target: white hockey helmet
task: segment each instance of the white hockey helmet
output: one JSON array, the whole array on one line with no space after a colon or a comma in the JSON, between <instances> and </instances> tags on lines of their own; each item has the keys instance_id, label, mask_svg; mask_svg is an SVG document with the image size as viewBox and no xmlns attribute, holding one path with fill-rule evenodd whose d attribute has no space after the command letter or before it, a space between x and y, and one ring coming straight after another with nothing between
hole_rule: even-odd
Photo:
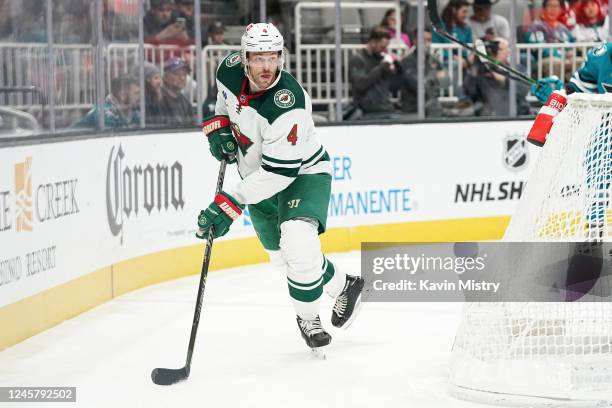
<instances>
[{"instance_id":1,"label":"white hockey helmet","mask_svg":"<svg viewBox=\"0 0 612 408\"><path fill-rule=\"evenodd\" d=\"M241 61L245 69L245 73L247 73L248 62L247 57L247 52L280 52L279 65L279 71L283 69L285 57L284 45L284 41L282 36L278 29L271 23L254 23L248 25L241 39Z\"/></svg>"}]
</instances>

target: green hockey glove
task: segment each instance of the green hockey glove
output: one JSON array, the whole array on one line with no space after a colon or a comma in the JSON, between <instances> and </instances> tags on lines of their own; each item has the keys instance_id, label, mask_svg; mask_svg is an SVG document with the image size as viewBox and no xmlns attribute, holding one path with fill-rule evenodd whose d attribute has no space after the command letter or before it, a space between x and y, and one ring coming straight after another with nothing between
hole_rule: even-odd
<instances>
[{"instance_id":1,"label":"green hockey glove","mask_svg":"<svg viewBox=\"0 0 612 408\"><path fill-rule=\"evenodd\" d=\"M214 238L221 237L227 233L232 223L241 215L244 205L239 204L235 199L225 192L221 191L215 198L213 202L209 205L207 209L201 211L198 218L198 225L199 231L196 232L196 237L202 239L207 239L207 233L211 226L214 226Z\"/></svg>"},{"instance_id":2,"label":"green hockey glove","mask_svg":"<svg viewBox=\"0 0 612 408\"><path fill-rule=\"evenodd\" d=\"M202 125L202 129L209 142L209 147L212 154L219 162L224 159L229 163L236 163L237 145L231 130L229 116L217 115L205 119Z\"/></svg>"}]
</instances>

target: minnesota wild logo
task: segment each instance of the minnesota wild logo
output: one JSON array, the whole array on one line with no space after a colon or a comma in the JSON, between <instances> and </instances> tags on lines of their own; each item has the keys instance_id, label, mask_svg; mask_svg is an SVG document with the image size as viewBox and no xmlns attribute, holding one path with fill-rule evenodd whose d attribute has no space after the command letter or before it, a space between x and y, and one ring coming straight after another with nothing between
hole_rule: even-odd
<instances>
[{"instance_id":1,"label":"minnesota wild logo","mask_svg":"<svg viewBox=\"0 0 612 408\"><path fill-rule=\"evenodd\" d=\"M274 101L277 106L281 108L289 108L295 104L295 96L290 90L286 89L278 90L274 95Z\"/></svg>"},{"instance_id":2,"label":"minnesota wild logo","mask_svg":"<svg viewBox=\"0 0 612 408\"><path fill-rule=\"evenodd\" d=\"M250 139L241 132L239 126L235 123L231 123L231 127L233 135L237 142L239 148L243 156L246 155L247 151L253 143Z\"/></svg>"}]
</instances>

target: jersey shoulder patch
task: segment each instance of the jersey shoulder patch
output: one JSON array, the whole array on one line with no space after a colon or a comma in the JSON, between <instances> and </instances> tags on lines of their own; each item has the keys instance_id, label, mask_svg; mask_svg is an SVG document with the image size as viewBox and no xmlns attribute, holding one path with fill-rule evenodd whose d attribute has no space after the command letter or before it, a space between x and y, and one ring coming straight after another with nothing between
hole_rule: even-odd
<instances>
[{"instance_id":1,"label":"jersey shoulder patch","mask_svg":"<svg viewBox=\"0 0 612 408\"><path fill-rule=\"evenodd\" d=\"M257 109L260 115L267 119L268 123L271 124L279 117L285 113L297 109L305 109L306 105L306 99L305 92L295 78L286 71L281 71L281 78L277 84L266 92L265 99L261 105Z\"/></svg>"},{"instance_id":2,"label":"jersey shoulder patch","mask_svg":"<svg viewBox=\"0 0 612 408\"><path fill-rule=\"evenodd\" d=\"M592 53L593 56L596 57L600 57L604 55L608 52L609 46L608 48L608 44L604 43L605 44L602 44L597 47L593 48Z\"/></svg>"},{"instance_id":3,"label":"jersey shoulder patch","mask_svg":"<svg viewBox=\"0 0 612 408\"><path fill-rule=\"evenodd\" d=\"M218 67L216 76L218 81L222 83L226 87L235 95L239 95L241 91L244 75L244 70L241 64L240 57L240 52L237 51L230 54L222 60Z\"/></svg>"}]
</instances>

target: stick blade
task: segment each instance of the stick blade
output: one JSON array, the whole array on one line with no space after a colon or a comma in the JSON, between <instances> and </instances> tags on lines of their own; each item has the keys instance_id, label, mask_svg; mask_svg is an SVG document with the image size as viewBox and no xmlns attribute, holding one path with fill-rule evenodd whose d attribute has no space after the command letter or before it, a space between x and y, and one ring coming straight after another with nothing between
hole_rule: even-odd
<instances>
[{"instance_id":1,"label":"stick blade","mask_svg":"<svg viewBox=\"0 0 612 408\"><path fill-rule=\"evenodd\" d=\"M185 367L177 369L156 368L152 371L151 376L153 382L158 385L171 385L177 383L186 379L189 375L189 370Z\"/></svg>"}]
</instances>

